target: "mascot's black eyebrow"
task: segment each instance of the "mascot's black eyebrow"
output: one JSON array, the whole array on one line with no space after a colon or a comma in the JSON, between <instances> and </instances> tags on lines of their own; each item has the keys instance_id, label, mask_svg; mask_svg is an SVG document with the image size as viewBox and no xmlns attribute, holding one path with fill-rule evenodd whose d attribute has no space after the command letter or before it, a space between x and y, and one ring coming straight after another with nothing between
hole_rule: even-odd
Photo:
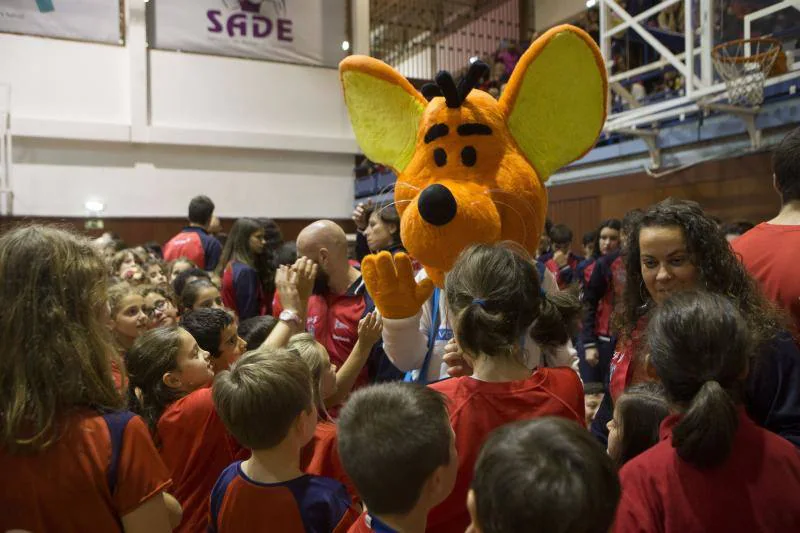
<instances>
[{"instance_id":1,"label":"mascot's black eyebrow","mask_svg":"<svg viewBox=\"0 0 800 533\"><path fill-rule=\"evenodd\" d=\"M447 125L443 123L439 123L430 127L426 133L423 141L427 144L441 137L448 135L449 129Z\"/></svg>"},{"instance_id":2,"label":"mascot's black eyebrow","mask_svg":"<svg viewBox=\"0 0 800 533\"><path fill-rule=\"evenodd\" d=\"M477 135L491 135L492 131L490 127L484 124L476 123L466 123L458 126L457 131L458 135L462 136Z\"/></svg>"}]
</instances>

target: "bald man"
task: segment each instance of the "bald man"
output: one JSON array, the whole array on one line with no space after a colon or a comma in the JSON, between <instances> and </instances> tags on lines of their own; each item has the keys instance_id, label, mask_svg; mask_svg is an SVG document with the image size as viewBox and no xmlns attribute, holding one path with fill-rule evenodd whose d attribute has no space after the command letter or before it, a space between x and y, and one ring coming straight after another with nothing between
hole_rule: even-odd
<instances>
[{"instance_id":1,"label":"bald man","mask_svg":"<svg viewBox=\"0 0 800 533\"><path fill-rule=\"evenodd\" d=\"M304 256L316 262L319 266L313 294L309 301L306 317L306 329L327 349L332 363L341 369L344 363L350 355L358 339L358 325L363 316L375 308L362 281L360 272L349 263L346 235L341 227L329 220L320 220L309 225L300 232L296 241L298 257ZM390 364L377 344L371 351L369 363L362 368L355 379L354 389L370 383L370 370L380 364L383 373L383 365ZM273 307L273 315L279 316L281 309L276 301ZM395 369L395 378L403 374ZM337 385L341 381L337 374Z\"/></svg>"}]
</instances>

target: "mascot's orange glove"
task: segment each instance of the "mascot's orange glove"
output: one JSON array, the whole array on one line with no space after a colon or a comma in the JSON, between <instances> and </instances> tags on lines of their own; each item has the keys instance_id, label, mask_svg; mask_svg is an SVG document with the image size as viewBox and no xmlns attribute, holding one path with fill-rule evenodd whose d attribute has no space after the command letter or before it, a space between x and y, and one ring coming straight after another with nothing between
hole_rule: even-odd
<instances>
[{"instance_id":1,"label":"mascot's orange glove","mask_svg":"<svg viewBox=\"0 0 800 533\"><path fill-rule=\"evenodd\" d=\"M394 257L387 250L375 255L367 255L362 262L362 276L371 297L383 317L391 319L399 319L411 317L417 314L426 301L430 298L434 288L432 281L424 278L420 283L416 282L410 258L404 253L397 253Z\"/></svg>"}]
</instances>

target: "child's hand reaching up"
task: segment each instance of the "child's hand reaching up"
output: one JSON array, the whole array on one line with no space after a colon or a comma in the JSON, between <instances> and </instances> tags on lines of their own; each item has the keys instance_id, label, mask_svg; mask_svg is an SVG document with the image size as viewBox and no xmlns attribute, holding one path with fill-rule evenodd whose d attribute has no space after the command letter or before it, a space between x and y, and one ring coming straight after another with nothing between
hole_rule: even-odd
<instances>
[{"instance_id":1,"label":"child's hand reaching up","mask_svg":"<svg viewBox=\"0 0 800 533\"><path fill-rule=\"evenodd\" d=\"M297 290L301 301L305 306L312 293L319 267L314 261L305 257L299 257L291 269L297 274L296 278Z\"/></svg>"},{"instance_id":2,"label":"child's hand reaching up","mask_svg":"<svg viewBox=\"0 0 800 533\"><path fill-rule=\"evenodd\" d=\"M359 323L358 328L358 341L366 347L370 348L381 338L383 322L381 317L376 310L364 316Z\"/></svg>"}]
</instances>

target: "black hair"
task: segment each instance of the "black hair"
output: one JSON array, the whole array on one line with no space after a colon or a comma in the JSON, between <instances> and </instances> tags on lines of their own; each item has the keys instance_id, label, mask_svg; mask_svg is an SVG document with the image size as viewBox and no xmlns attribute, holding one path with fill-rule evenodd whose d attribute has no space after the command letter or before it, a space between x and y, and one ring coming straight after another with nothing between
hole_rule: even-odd
<instances>
[{"instance_id":1,"label":"black hair","mask_svg":"<svg viewBox=\"0 0 800 533\"><path fill-rule=\"evenodd\" d=\"M732 235L737 235L741 236L750 230L754 228L754 224L750 222L746 221L736 221L723 224L720 230L723 236Z\"/></svg>"},{"instance_id":2,"label":"black hair","mask_svg":"<svg viewBox=\"0 0 800 533\"><path fill-rule=\"evenodd\" d=\"M246 350L249 351L259 348L267 338L278 321L272 316L266 315L252 317L242 321L239 326L239 335L246 343Z\"/></svg>"},{"instance_id":3,"label":"black hair","mask_svg":"<svg viewBox=\"0 0 800 533\"><path fill-rule=\"evenodd\" d=\"M571 229L564 224L556 224L548 232L551 239L554 244L567 244L572 242L573 238L573 233Z\"/></svg>"},{"instance_id":4,"label":"black hair","mask_svg":"<svg viewBox=\"0 0 800 533\"><path fill-rule=\"evenodd\" d=\"M617 471L604 449L589 432L573 421L556 417L543 417L502 426L491 433L484 445L478 458L471 487L474 492L477 518L481 530L485 533L606 533L611 530L621 492Z\"/></svg>"},{"instance_id":5,"label":"black hair","mask_svg":"<svg viewBox=\"0 0 800 533\"><path fill-rule=\"evenodd\" d=\"M658 443L660 439L659 431L661 422L670 414L669 407L662 384L653 382L645 382L629 386L616 402L615 408L618 427L618 440L616 449L612 451L611 456L619 468L632 459Z\"/></svg>"},{"instance_id":6,"label":"black hair","mask_svg":"<svg viewBox=\"0 0 800 533\"><path fill-rule=\"evenodd\" d=\"M208 197L204 195L193 197L189 204L188 217L190 223L198 224L204 226L208 226L213 216L215 206L212 200Z\"/></svg>"},{"instance_id":7,"label":"black hair","mask_svg":"<svg viewBox=\"0 0 800 533\"><path fill-rule=\"evenodd\" d=\"M584 394L586 395L601 394L605 392L605 385L601 382L585 382L584 385Z\"/></svg>"},{"instance_id":8,"label":"black hair","mask_svg":"<svg viewBox=\"0 0 800 533\"><path fill-rule=\"evenodd\" d=\"M233 318L227 311L217 308L201 308L187 313L181 317L180 325L192 335L202 350L208 351L212 357L218 357L222 334L223 330L233 323Z\"/></svg>"},{"instance_id":9,"label":"black hair","mask_svg":"<svg viewBox=\"0 0 800 533\"><path fill-rule=\"evenodd\" d=\"M800 128L796 128L786 135L775 149L773 153L772 165L776 186L782 198L784 204L794 201L800 200Z\"/></svg>"},{"instance_id":10,"label":"black hair","mask_svg":"<svg viewBox=\"0 0 800 533\"><path fill-rule=\"evenodd\" d=\"M193 310L194 305L197 303L197 299L200 292L208 288L217 288L209 279L201 278L190 282L185 285L180 296L180 310L181 314L186 313Z\"/></svg>"},{"instance_id":11,"label":"black hair","mask_svg":"<svg viewBox=\"0 0 800 533\"><path fill-rule=\"evenodd\" d=\"M413 508L419 499L424 484L437 469L455 460L450 454L453 436L444 397L436 390L414 383L392 382L362 388L352 394L342 410L338 423L338 449L342 464L370 511L376 514L406 514Z\"/></svg>"},{"instance_id":12,"label":"black hair","mask_svg":"<svg viewBox=\"0 0 800 533\"><path fill-rule=\"evenodd\" d=\"M210 275L204 270L194 267L189 269L185 270L178 274L172 284L175 294L181 297L189 279L191 277L205 279L210 281Z\"/></svg>"},{"instance_id":13,"label":"black hair","mask_svg":"<svg viewBox=\"0 0 800 533\"><path fill-rule=\"evenodd\" d=\"M289 266L293 265L297 260L297 250L295 241L288 241L290 242L285 242L279 246L274 255L275 257L274 261L276 267L284 265Z\"/></svg>"},{"instance_id":14,"label":"black hair","mask_svg":"<svg viewBox=\"0 0 800 533\"><path fill-rule=\"evenodd\" d=\"M621 233L622 227L622 222L618 219L607 219L600 223L597 229L594 244L593 257L598 258L600 255L600 239L601 233L603 229L608 228L615 230Z\"/></svg>"},{"instance_id":15,"label":"black hair","mask_svg":"<svg viewBox=\"0 0 800 533\"><path fill-rule=\"evenodd\" d=\"M739 419L736 405L742 401L742 381L748 369L748 359L755 344L747 323L736 304L725 296L701 291L687 291L672 296L657 309L648 326L647 341L650 352L649 359L664 387L669 401L683 411L683 416L673 429L672 444L681 458L699 468L710 468L723 463L730 454Z\"/></svg>"},{"instance_id":16,"label":"black hair","mask_svg":"<svg viewBox=\"0 0 800 533\"><path fill-rule=\"evenodd\" d=\"M525 250L515 243L504 242L492 244L477 244L463 251L446 277L445 290L447 304L456 324L456 333L460 344L469 354L506 355L516 353L520 339L531 328L530 337L540 345L559 345L566 343L573 331L581 310L578 299L564 291L548 296L541 292L537 267Z\"/></svg>"},{"instance_id":17,"label":"black hair","mask_svg":"<svg viewBox=\"0 0 800 533\"><path fill-rule=\"evenodd\" d=\"M548 218L545 219L544 229L544 233L549 236L551 231L553 227L553 225L552 221Z\"/></svg>"},{"instance_id":18,"label":"black hair","mask_svg":"<svg viewBox=\"0 0 800 533\"><path fill-rule=\"evenodd\" d=\"M161 245L155 241L147 241L143 246L146 250L156 256L159 260L163 260L163 254Z\"/></svg>"},{"instance_id":19,"label":"black hair","mask_svg":"<svg viewBox=\"0 0 800 533\"><path fill-rule=\"evenodd\" d=\"M261 276L261 281L264 294L270 296L274 294L276 289L275 284L275 278L277 267L275 260L275 254L279 246L283 244L283 236L279 226L275 221L269 218L259 218L257 219L264 229L264 233L265 245L262 253L257 256L255 260L258 265L257 269ZM269 304L271 306L271 298Z\"/></svg>"},{"instance_id":20,"label":"black hair","mask_svg":"<svg viewBox=\"0 0 800 533\"><path fill-rule=\"evenodd\" d=\"M587 232L583 235L582 240L582 245L585 246L591 243L593 246L597 239L597 232L593 230L588 232Z\"/></svg>"}]
</instances>

